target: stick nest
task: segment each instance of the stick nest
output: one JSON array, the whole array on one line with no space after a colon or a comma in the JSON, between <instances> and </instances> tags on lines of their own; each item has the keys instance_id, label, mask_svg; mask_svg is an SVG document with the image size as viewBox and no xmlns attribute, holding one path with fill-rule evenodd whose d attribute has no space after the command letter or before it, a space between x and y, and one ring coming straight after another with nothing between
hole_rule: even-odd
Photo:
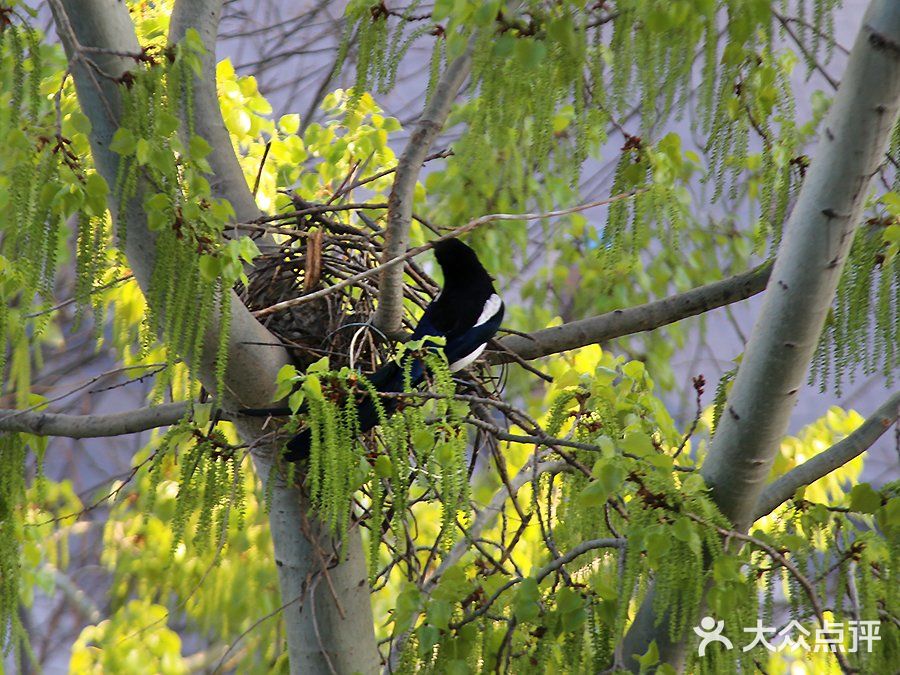
<instances>
[{"instance_id":1,"label":"stick nest","mask_svg":"<svg viewBox=\"0 0 900 675\"><path fill-rule=\"evenodd\" d=\"M256 233L275 235L276 246L259 244L263 254L254 261L254 268L249 274L249 284L239 291L244 302L253 312L281 302L294 299L329 287L350 277L373 269L381 262L382 230L374 221L358 212L359 225L349 225L326 215L341 210L340 206L317 205L297 200L295 213L279 216L279 222L255 227ZM367 323L374 312L379 278L377 274L322 297L281 310L262 319L263 324L282 341L299 369L304 370L311 363L327 355L332 368L352 365L365 371L375 369L388 358L388 343ZM438 291L435 282L412 260L406 266L405 298L423 309Z\"/></svg>"}]
</instances>

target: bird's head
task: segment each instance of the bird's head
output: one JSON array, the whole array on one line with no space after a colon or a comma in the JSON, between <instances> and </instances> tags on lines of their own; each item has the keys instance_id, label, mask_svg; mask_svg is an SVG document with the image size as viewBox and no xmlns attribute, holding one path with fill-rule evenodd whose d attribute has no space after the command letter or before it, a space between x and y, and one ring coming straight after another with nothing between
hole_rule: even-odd
<instances>
[{"instance_id":1,"label":"bird's head","mask_svg":"<svg viewBox=\"0 0 900 675\"><path fill-rule=\"evenodd\" d=\"M475 253L469 246L456 239L448 239L435 243L434 248L435 257L443 272L445 279L445 283L450 280L462 280L469 276L469 278L482 276L490 281L490 277Z\"/></svg>"}]
</instances>

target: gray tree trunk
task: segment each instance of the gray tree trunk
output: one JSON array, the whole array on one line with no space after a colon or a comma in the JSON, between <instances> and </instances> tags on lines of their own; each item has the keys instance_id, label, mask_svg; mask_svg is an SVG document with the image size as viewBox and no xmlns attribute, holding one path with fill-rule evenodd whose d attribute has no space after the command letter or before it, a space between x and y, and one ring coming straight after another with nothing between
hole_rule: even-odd
<instances>
[{"instance_id":1,"label":"gray tree trunk","mask_svg":"<svg viewBox=\"0 0 900 675\"><path fill-rule=\"evenodd\" d=\"M292 673L372 673L379 665L364 558L359 532L354 528L347 544L347 559L335 565L334 553L342 548L308 514L309 508L300 491L277 479L272 491L270 523L281 590ZM120 55L135 54L140 50L126 5L116 0L54 0L51 4L57 28L68 55L81 107L92 123L91 146L96 168L111 186L115 184L119 158L108 147L119 125L120 103L117 84L110 80L135 67L132 59ZM229 346L229 364L221 399L227 407L263 407L271 403L277 371L288 360L285 350L271 347L273 337L231 292L232 321ZM127 228L126 256L140 285L146 290L155 263L155 238L148 228L139 191L120 211L114 199L109 203L114 217ZM211 165L220 169L216 191L231 198L240 216L255 217L253 201L238 169L226 134L223 148L219 132ZM213 319L199 363L194 365L208 389L214 385L217 320ZM259 447L253 452L257 469L264 479L268 478L274 447ZM216 22L218 3L202 3L209 13L201 15L196 2L190 10L181 12L190 20ZM244 441L252 442L261 435L259 425L249 419L237 425ZM221 122L221 117L205 118L203 129ZM216 31L200 26L201 37L207 38ZM198 105L212 105L201 96Z\"/></svg>"},{"instance_id":2,"label":"gray tree trunk","mask_svg":"<svg viewBox=\"0 0 900 675\"><path fill-rule=\"evenodd\" d=\"M833 105L824 121L817 151L783 235L762 308L701 472L718 506L740 532L751 525L759 497L788 424L832 300L860 218L869 182L883 158L900 106L900 2L896 0L873 0L868 8ZM632 655L645 653L652 641L657 641L661 661L680 666L684 659L683 644L670 643L665 617L658 628L649 597L643 604L623 642L623 654L632 669L638 670Z\"/></svg>"}]
</instances>

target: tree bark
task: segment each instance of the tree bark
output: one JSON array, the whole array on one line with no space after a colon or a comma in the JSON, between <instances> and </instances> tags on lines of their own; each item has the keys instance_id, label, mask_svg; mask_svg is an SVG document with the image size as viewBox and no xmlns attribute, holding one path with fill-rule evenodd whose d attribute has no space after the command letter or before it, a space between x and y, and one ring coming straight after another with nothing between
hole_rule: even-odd
<instances>
[{"instance_id":1,"label":"tree bark","mask_svg":"<svg viewBox=\"0 0 900 675\"><path fill-rule=\"evenodd\" d=\"M894 0L873 0L866 13L833 105L823 124L818 149L786 228L767 289L763 308L754 326L746 352L701 473L722 513L743 533L752 522L758 500L791 415L832 300L860 218L869 182L882 160L900 107L900 4ZM668 641L668 626L664 617L659 626L648 596L623 641L623 653L633 671L639 668L632 655L644 653L655 639L662 661L681 667L685 657L683 644Z\"/></svg>"},{"instance_id":2,"label":"tree bark","mask_svg":"<svg viewBox=\"0 0 900 675\"><path fill-rule=\"evenodd\" d=\"M273 487L270 520L283 601L286 605L285 620L291 666L293 673L375 672L379 664L365 566L358 530L347 543L347 559L334 566L334 552L342 548L315 522L303 529L309 508L300 491L277 479ZM119 125L120 105L118 86L113 80L134 67L134 61L121 54L137 54L140 50L126 4L114 0L52 0L51 5L56 25L69 59L81 108L92 122L91 145L96 168L111 186L116 181L119 159L108 147ZM286 350L270 347L273 337L250 313L233 292L229 291L232 319L229 341L229 361L225 379L226 391L218 393L227 408L262 407L271 404L277 371L288 361ZM126 256L142 289L147 289L155 261L155 236L148 229L139 188L138 194L120 209L113 199L109 205L114 218L126 227ZM246 214L255 209L254 203L239 194L248 189L240 174L233 171L236 161L226 133L226 148L219 137L214 155L218 155L226 195ZM219 317L212 319L198 364L192 364L207 388L213 387ZM212 2L184 12L178 24L214 20L218 12ZM260 475L267 479L275 447L256 447L253 457ZM247 418L237 425L243 439L251 442L261 436L260 421ZM215 30L200 29L203 39L214 38ZM220 118L205 121L212 129ZM93 48L88 56L81 49L82 45ZM232 153L230 170L227 153Z\"/></svg>"}]
</instances>

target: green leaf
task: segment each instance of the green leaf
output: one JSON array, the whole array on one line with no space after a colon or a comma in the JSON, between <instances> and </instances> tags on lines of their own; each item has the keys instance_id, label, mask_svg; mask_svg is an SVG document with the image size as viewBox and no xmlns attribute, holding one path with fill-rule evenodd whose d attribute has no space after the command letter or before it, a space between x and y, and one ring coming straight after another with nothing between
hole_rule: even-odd
<instances>
[{"instance_id":1,"label":"green leaf","mask_svg":"<svg viewBox=\"0 0 900 675\"><path fill-rule=\"evenodd\" d=\"M576 49L575 30L574 23L571 16L567 15L549 22L547 29L547 33L550 38L565 48L569 54L575 56Z\"/></svg>"},{"instance_id":2,"label":"green leaf","mask_svg":"<svg viewBox=\"0 0 900 675\"><path fill-rule=\"evenodd\" d=\"M494 41L492 49L493 55L498 58L505 58L512 54L516 44L516 40L514 36L509 33L505 33Z\"/></svg>"},{"instance_id":3,"label":"green leaf","mask_svg":"<svg viewBox=\"0 0 900 675\"><path fill-rule=\"evenodd\" d=\"M614 442L608 435L601 435L596 441L597 446L601 449L603 459L608 459L616 456L616 451Z\"/></svg>"},{"instance_id":4,"label":"green leaf","mask_svg":"<svg viewBox=\"0 0 900 675\"><path fill-rule=\"evenodd\" d=\"M531 622L539 616L540 610L538 603L540 596L537 581L530 577L525 579L519 584L513 604L513 612L519 622Z\"/></svg>"},{"instance_id":5,"label":"green leaf","mask_svg":"<svg viewBox=\"0 0 900 675\"><path fill-rule=\"evenodd\" d=\"M329 363L329 356L324 356L307 367L306 372L307 374L327 372L330 368Z\"/></svg>"},{"instance_id":6,"label":"green leaf","mask_svg":"<svg viewBox=\"0 0 900 675\"><path fill-rule=\"evenodd\" d=\"M418 611L420 598L420 592L416 587L410 585L405 588L397 597L396 605L393 616L394 622L394 630L398 632L404 632L408 628L414 614Z\"/></svg>"},{"instance_id":7,"label":"green leaf","mask_svg":"<svg viewBox=\"0 0 900 675\"><path fill-rule=\"evenodd\" d=\"M420 657L424 659L431 657L434 646L439 642L440 636L440 631L436 626L424 624L417 629L418 641L418 649Z\"/></svg>"},{"instance_id":8,"label":"green leaf","mask_svg":"<svg viewBox=\"0 0 900 675\"><path fill-rule=\"evenodd\" d=\"M392 476L393 472L393 465L391 459L386 455L381 454L377 457L374 464L374 471L379 478L388 478Z\"/></svg>"},{"instance_id":9,"label":"green leaf","mask_svg":"<svg viewBox=\"0 0 900 675\"><path fill-rule=\"evenodd\" d=\"M881 507L881 495L877 492L867 483L862 483L852 487L850 495L850 509L855 512L864 513L874 513L877 509Z\"/></svg>"},{"instance_id":10,"label":"green leaf","mask_svg":"<svg viewBox=\"0 0 900 675\"><path fill-rule=\"evenodd\" d=\"M279 119L278 124L279 129L285 134L292 135L298 132L300 124L300 116L295 113L284 115Z\"/></svg>"},{"instance_id":11,"label":"green leaf","mask_svg":"<svg viewBox=\"0 0 900 675\"><path fill-rule=\"evenodd\" d=\"M428 426L419 428L414 431L411 438L414 449L418 452L423 452L429 450L434 446L435 440L434 434Z\"/></svg>"},{"instance_id":12,"label":"green leaf","mask_svg":"<svg viewBox=\"0 0 900 675\"><path fill-rule=\"evenodd\" d=\"M195 404L193 410L193 418L195 423L199 426L205 426L209 423L211 415L212 405L211 403L204 403L202 404Z\"/></svg>"},{"instance_id":13,"label":"green leaf","mask_svg":"<svg viewBox=\"0 0 900 675\"><path fill-rule=\"evenodd\" d=\"M292 413L296 414L302 405L305 399L305 393L302 389L298 389L291 394L288 401L288 405L292 412Z\"/></svg>"},{"instance_id":14,"label":"green leaf","mask_svg":"<svg viewBox=\"0 0 900 675\"><path fill-rule=\"evenodd\" d=\"M692 473L686 478L682 480L682 490L685 494L690 495L696 494L706 489L705 481L699 473Z\"/></svg>"},{"instance_id":15,"label":"green leaf","mask_svg":"<svg viewBox=\"0 0 900 675\"><path fill-rule=\"evenodd\" d=\"M245 262L253 262L253 259L260 255L259 247L256 244L250 237L241 237L239 240L241 259Z\"/></svg>"},{"instance_id":16,"label":"green leaf","mask_svg":"<svg viewBox=\"0 0 900 675\"><path fill-rule=\"evenodd\" d=\"M77 110L70 113L68 117L68 120L72 127L75 131L87 135L92 131L92 125L88 117L80 111Z\"/></svg>"},{"instance_id":17,"label":"green leaf","mask_svg":"<svg viewBox=\"0 0 900 675\"><path fill-rule=\"evenodd\" d=\"M515 57L520 64L527 70L536 69L541 62L546 54L546 47L543 42L530 38L520 38L516 40L515 49Z\"/></svg>"},{"instance_id":18,"label":"green leaf","mask_svg":"<svg viewBox=\"0 0 900 675\"><path fill-rule=\"evenodd\" d=\"M313 374L305 377L303 384L303 388L310 397L317 400L323 400L323 395L320 378L317 375Z\"/></svg>"},{"instance_id":19,"label":"green leaf","mask_svg":"<svg viewBox=\"0 0 900 675\"><path fill-rule=\"evenodd\" d=\"M199 263L199 268L203 279L208 282L214 282L218 277L222 268L222 261L216 256L208 254L204 254L200 256Z\"/></svg>"},{"instance_id":20,"label":"green leaf","mask_svg":"<svg viewBox=\"0 0 900 675\"><path fill-rule=\"evenodd\" d=\"M589 483L581 492L578 496L578 500L581 505L585 507L595 507L603 505L609 497L610 493L604 484L599 480L594 480Z\"/></svg>"},{"instance_id":21,"label":"green leaf","mask_svg":"<svg viewBox=\"0 0 900 675\"><path fill-rule=\"evenodd\" d=\"M144 138L141 138L137 140L135 148L137 162L141 165L146 165L150 156L151 147L150 143Z\"/></svg>"},{"instance_id":22,"label":"green leaf","mask_svg":"<svg viewBox=\"0 0 900 675\"><path fill-rule=\"evenodd\" d=\"M297 377L297 372L296 367L290 364L284 364L279 370L276 376L276 382L280 383Z\"/></svg>"},{"instance_id":23,"label":"green leaf","mask_svg":"<svg viewBox=\"0 0 900 675\"><path fill-rule=\"evenodd\" d=\"M453 9L455 4L455 0L436 0L432 12L431 17L433 21L440 21L449 16Z\"/></svg>"},{"instance_id":24,"label":"green leaf","mask_svg":"<svg viewBox=\"0 0 900 675\"><path fill-rule=\"evenodd\" d=\"M437 588L432 592L432 598L436 599L440 598L452 602L457 602L468 596L473 587L472 583L467 579L465 571L458 564L445 571L441 578Z\"/></svg>"},{"instance_id":25,"label":"green leaf","mask_svg":"<svg viewBox=\"0 0 900 675\"><path fill-rule=\"evenodd\" d=\"M659 653L656 641L654 639L651 643L647 651L644 655L637 657L637 660L640 666L640 672L644 673L659 663Z\"/></svg>"},{"instance_id":26,"label":"green leaf","mask_svg":"<svg viewBox=\"0 0 900 675\"><path fill-rule=\"evenodd\" d=\"M119 128L115 133L110 144L109 149L114 152L122 156L129 156L134 152L136 144L136 140L132 132L126 128Z\"/></svg>"},{"instance_id":27,"label":"green leaf","mask_svg":"<svg viewBox=\"0 0 900 675\"><path fill-rule=\"evenodd\" d=\"M474 22L479 26L486 26L493 23L496 19L501 4L496 0L487 1L481 0L481 2L476 4L477 9L473 15Z\"/></svg>"},{"instance_id":28,"label":"green leaf","mask_svg":"<svg viewBox=\"0 0 900 675\"><path fill-rule=\"evenodd\" d=\"M94 215L102 215L106 210L106 201L109 190L108 186L104 178L96 172L87 174L85 181L85 192L87 199L87 205Z\"/></svg>"},{"instance_id":29,"label":"green leaf","mask_svg":"<svg viewBox=\"0 0 900 675\"><path fill-rule=\"evenodd\" d=\"M196 53L204 53L206 50L199 32L194 28L189 28L186 32L183 44Z\"/></svg>"},{"instance_id":30,"label":"green leaf","mask_svg":"<svg viewBox=\"0 0 900 675\"><path fill-rule=\"evenodd\" d=\"M884 231L881 238L886 242L891 243L900 243L900 224L895 223L888 226Z\"/></svg>"},{"instance_id":31,"label":"green leaf","mask_svg":"<svg viewBox=\"0 0 900 675\"><path fill-rule=\"evenodd\" d=\"M558 592L556 600L558 611L565 613L575 611L584 607L584 600L580 594L565 585Z\"/></svg>"},{"instance_id":32,"label":"green leaf","mask_svg":"<svg viewBox=\"0 0 900 675\"><path fill-rule=\"evenodd\" d=\"M622 444L623 449L639 457L646 456L656 451L649 435L640 431L630 431L625 434Z\"/></svg>"},{"instance_id":33,"label":"green leaf","mask_svg":"<svg viewBox=\"0 0 900 675\"><path fill-rule=\"evenodd\" d=\"M633 380L638 381L642 379L645 373L645 367L643 363L639 361L633 360L624 365L622 368L622 372L628 377Z\"/></svg>"},{"instance_id":34,"label":"green leaf","mask_svg":"<svg viewBox=\"0 0 900 675\"><path fill-rule=\"evenodd\" d=\"M647 533L644 540L644 547L651 562L654 563L661 561L664 557L672 548L672 539L671 534L665 531L661 527Z\"/></svg>"},{"instance_id":35,"label":"green leaf","mask_svg":"<svg viewBox=\"0 0 900 675\"><path fill-rule=\"evenodd\" d=\"M443 600L434 600L429 602L426 611L426 616L428 623L440 629L445 630L449 627L449 621L451 617L453 609L449 601Z\"/></svg>"},{"instance_id":36,"label":"green leaf","mask_svg":"<svg viewBox=\"0 0 900 675\"><path fill-rule=\"evenodd\" d=\"M180 123L178 118L174 115L165 111L160 111L156 119L156 125L158 133L162 136L167 137L176 131L179 127Z\"/></svg>"},{"instance_id":37,"label":"green leaf","mask_svg":"<svg viewBox=\"0 0 900 675\"><path fill-rule=\"evenodd\" d=\"M402 127L399 121L395 117L388 117L384 118L381 128L386 132L390 133L400 131Z\"/></svg>"},{"instance_id":38,"label":"green leaf","mask_svg":"<svg viewBox=\"0 0 900 675\"><path fill-rule=\"evenodd\" d=\"M280 401L291 393L294 388L294 382L291 380L278 381L272 400L276 402Z\"/></svg>"},{"instance_id":39,"label":"green leaf","mask_svg":"<svg viewBox=\"0 0 900 675\"><path fill-rule=\"evenodd\" d=\"M212 148L206 140L196 134L191 136L188 150L192 159L197 160L205 158L212 150Z\"/></svg>"}]
</instances>

